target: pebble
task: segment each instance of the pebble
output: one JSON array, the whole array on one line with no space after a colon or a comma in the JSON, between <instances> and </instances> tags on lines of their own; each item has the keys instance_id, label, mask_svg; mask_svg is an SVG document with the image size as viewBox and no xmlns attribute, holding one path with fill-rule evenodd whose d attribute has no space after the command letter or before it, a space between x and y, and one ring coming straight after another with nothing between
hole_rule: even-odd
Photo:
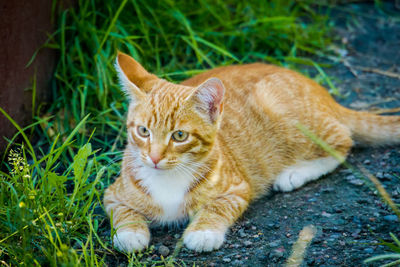
<instances>
[{"instance_id":1,"label":"pebble","mask_svg":"<svg viewBox=\"0 0 400 267\"><path fill-rule=\"evenodd\" d=\"M174 237L175 239L179 239L180 237L180 235L179 234L175 234Z\"/></svg>"},{"instance_id":2,"label":"pebble","mask_svg":"<svg viewBox=\"0 0 400 267\"><path fill-rule=\"evenodd\" d=\"M315 202L318 200L315 198L312 198L308 199L308 202Z\"/></svg>"},{"instance_id":3,"label":"pebble","mask_svg":"<svg viewBox=\"0 0 400 267\"><path fill-rule=\"evenodd\" d=\"M282 248L277 248L279 249L274 249L270 254L270 258L282 258L284 255L284 249Z\"/></svg>"},{"instance_id":4,"label":"pebble","mask_svg":"<svg viewBox=\"0 0 400 267\"><path fill-rule=\"evenodd\" d=\"M328 213L324 211L323 211L321 215L324 217L327 217L328 218L332 216L332 214Z\"/></svg>"},{"instance_id":5,"label":"pebble","mask_svg":"<svg viewBox=\"0 0 400 267\"><path fill-rule=\"evenodd\" d=\"M354 185L355 185L359 186L364 185L365 182L363 180L356 178L348 180L348 182Z\"/></svg>"},{"instance_id":6,"label":"pebble","mask_svg":"<svg viewBox=\"0 0 400 267\"><path fill-rule=\"evenodd\" d=\"M226 257L221 260L226 263L232 262L231 261L231 259L227 257Z\"/></svg>"},{"instance_id":7,"label":"pebble","mask_svg":"<svg viewBox=\"0 0 400 267\"><path fill-rule=\"evenodd\" d=\"M387 215L382 218L385 220L391 222L396 222L398 221L398 217L395 215Z\"/></svg>"},{"instance_id":8,"label":"pebble","mask_svg":"<svg viewBox=\"0 0 400 267\"><path fill-rule=\"evenodd\" d=\"M267 245L270 245L268 246L272 248L277 247L281 244L281 240L277 240L272 242L271 242Z\"/></svg>"},{"instance_id":9,"label":"pebble","mask_svg":"<svg viewBox=\"0 0 400 267\"><path fill-rule=\"evenodd\" d=\"M322 188L321 191L323 193L329 193L334 191L334 188L330 187L324 187L326 188Z\"/></svg>"},{"instance_id":10,"label":"pebble","mask_svg":"<svg viewBox=\"0 0 400 267\"><path fill-rule=\"evenodd\" d=\"M168 256L170 252L169 248L163 245L160 245L160 247L158 249L159 254L163 256L164 257Z\"/></svg>"},{"instance_id":11,"label":"pebble","mask_svg":"<svg viewBox=\"0 0 400 267\"><path fill-rule=\"evenodd\" d=\"M250 247L253 243L253 242L247 240L242 243L247 247Z\"/></svg>"},{"instance_id":12,"label":"pebble","mask_svg":"<svg viewBox=\"0 0 400 267\"><path fill-rule=\"evenodd\" d=\"M239 236L243 238L247 236L246 233L245 233L243 228L241 228L238 232Z\"/></svg>"},{"instance_id":13,"label":"pebble","mask_svg":"<svg viewBox=\"0 0 400 267\"><path fill-rule=\"evenodd\" d=\"M371 248L366 248L365 247L364 252L371 254L375 251Z\"/></svg>"},{"instance_id":14,"label":"pebble","mask_svg":"<svg viewBox=\"0 0 400 267\"><path fill-rule=\"evenodd\" d=\"M384 173L384 175L383 180L387 180L388 181L392 180L392 175L388 173Z\"/></svg>"}]
</instances>

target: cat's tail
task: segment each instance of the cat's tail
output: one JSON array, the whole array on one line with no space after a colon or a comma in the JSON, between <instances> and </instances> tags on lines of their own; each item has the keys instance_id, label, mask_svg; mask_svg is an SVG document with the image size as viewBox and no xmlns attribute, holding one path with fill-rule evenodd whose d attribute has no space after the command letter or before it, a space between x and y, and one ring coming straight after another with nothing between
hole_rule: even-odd
<instances>
[{"instance_id":1,"label":"cat's tail","mask_svg":"<svg viewBox=\"0 0 400 267\"><path fill-rule=\"evenodd\" d=\"M351 110L340 106L339 116L338 119L349 128L352 134L352 138L357 144L366 145L383 145L400 143L400 116L382 116L371 113Z\"/></svg>"}]
</instances>

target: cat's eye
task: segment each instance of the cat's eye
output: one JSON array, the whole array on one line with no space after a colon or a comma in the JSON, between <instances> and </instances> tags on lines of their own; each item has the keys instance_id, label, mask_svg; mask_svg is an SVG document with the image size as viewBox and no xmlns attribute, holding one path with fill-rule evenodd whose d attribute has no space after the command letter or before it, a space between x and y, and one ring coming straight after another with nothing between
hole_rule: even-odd
<instances>
[{"instance_id":1,"label":"cat's eye","mask_svg":"<svg viewBox=\"0 0 400 267\"><path fill-rule=\"evenodd\" d=\"M149 137L150 133L150 132L146 127L142 126L138 126L137 129L137 133L142 137Z\"/></svg>"},{"instance_id":2,"label":"cat's eye","mask_svg":"<svg viewBox=\"0 0 400 267\"><path fill-rule=\"evenodd\" d=\"M177 142L182 142L186 141L189 135L188 133L184 131L178 130L179 131L175 131L172 135L172 139Z\"/></svg>"}]
</instances>

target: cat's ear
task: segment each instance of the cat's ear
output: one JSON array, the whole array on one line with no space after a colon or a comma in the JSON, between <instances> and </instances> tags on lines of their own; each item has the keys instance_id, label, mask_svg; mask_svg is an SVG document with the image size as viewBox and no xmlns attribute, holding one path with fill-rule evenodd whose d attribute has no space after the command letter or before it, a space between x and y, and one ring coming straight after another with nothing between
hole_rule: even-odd
<instances>
[{"instance_id":1,"label":"cat's ear","mask_svg":"<svg viewBox=\"0 0 400 267\"><path fill-rule=\"evenodd\" d=\"M145 83L150 80L155 78L155 76L147 72L138 62L128 55L118 51L117 57L115 63L115 68L117 72L121 85L125 93L129 96L132 101L137 101L142 98L146 96Z\"/></svg>"},{"instance_id":2,"label":"cat's ear","mask_svg":"<svg viewBox=\"0 0 400 267\"><path fill-rule=\"evenodd\" d=\"M215 123L223 109L223 100L225 89L223 83L217 78L210 78L195 89L195 90L188 98L195 102L195 106L198 110L204 114L208 115L212 123Z\"/></svg>"}]
</instances>

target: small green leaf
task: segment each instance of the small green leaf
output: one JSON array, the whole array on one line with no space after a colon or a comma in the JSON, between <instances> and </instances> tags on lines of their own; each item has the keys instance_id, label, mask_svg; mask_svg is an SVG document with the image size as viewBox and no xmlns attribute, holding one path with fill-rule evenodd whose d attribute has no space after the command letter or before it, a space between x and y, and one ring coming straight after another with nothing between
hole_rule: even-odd
<instances>
[{"instance_id":1,"label":"small green leaf","mask_svg":"<svg viewBox=\"0 0 400 267\"><path fill-rule=\"evenodd\" d=\"M56 188L60 187L63 183L67 181L67 177L66 176L62 176L58 175L57 174L53 172L49 172L48 175L48 179L49 183L52 187Z\"/></svg>"},{"instance_id":2,"label":"small green leaf","mask_svg":"<svg viewBox=\"0 0 400 267\"><path fill-rule=\"evenodd\" d=\"M89 143L87 144L86 144L81 148L79 150L77 154L77 155L74 156L73 167L75 178L78 182L79 181L82 179L83 174L87 161L88 157L91 155L92 151L91 144Z\"/></svg>"}]
</instances>

